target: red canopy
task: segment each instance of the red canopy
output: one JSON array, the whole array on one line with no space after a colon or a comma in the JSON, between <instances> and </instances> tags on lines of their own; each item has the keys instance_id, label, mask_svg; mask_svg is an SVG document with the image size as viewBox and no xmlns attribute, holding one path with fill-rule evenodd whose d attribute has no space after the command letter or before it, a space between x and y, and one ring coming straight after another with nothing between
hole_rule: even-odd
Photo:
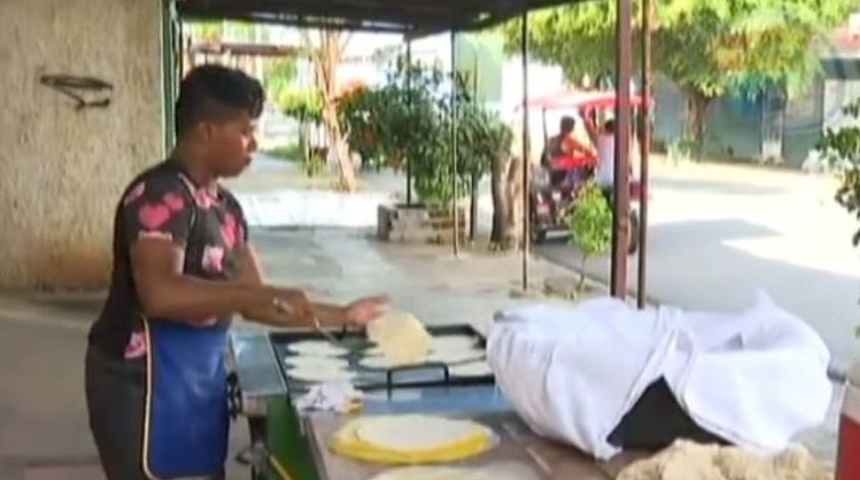
<instances>
[{"instance_id":1,"label":"red canopy","mask_svg":"<svg viewBox=\"0 0 860 480\"><path fill-rule=\"evenodd\" d=\"M535 98L529 100L528 104L529 108L552 109L559 109L594 108L598 109L607 108L613 108L618 100L614 91L579 91L568 89L564 90ZM642 97L639 95L631 95L631 106L638 107L642 106Z\"/></svg>"}]
</instances>

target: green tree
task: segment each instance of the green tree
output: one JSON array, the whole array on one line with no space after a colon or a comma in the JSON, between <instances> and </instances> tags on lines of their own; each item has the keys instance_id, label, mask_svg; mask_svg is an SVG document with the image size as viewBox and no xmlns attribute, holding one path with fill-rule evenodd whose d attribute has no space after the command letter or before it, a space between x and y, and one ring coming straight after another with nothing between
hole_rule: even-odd
<instances>
[{"instance_id":1,"label":"green tree","mask_svg":"<svg viewBox=\"0 0 860 480\"><path fill-rule=\"evenodd\" d=\"M297 76L297 67L295 59L289 58L280 58L268 64L264 76L264 83L268 98L279 99L289 91L293 84Z\"/></svg>"},{"instance_id":2,"label":"green tree","mask_svg":"<svg viewBox=\"0 0 860 480\"><path fill-rule=\"evenodd\" d=\"M734 89L740 89L755 96L768 87L777 87L789 95L800 93L807 87L818 69L818 46L825 40L831 28L841 23L856 4L852 0L656 0L656 14L652 47L654 69L674 82L685 93L687 101L686 133L699 147L705 135L705 115L712 100ZM529 17L530 53L538 60L560 64L569 80L578 80L587 75L592 77L613 72L615 59L615 1L581 3L540 12ZM520 43L520 22L512 21L502 27L509 51L517 51ZM634 58L638 56L641 14L634 10Z\"/></svg>"},{"instance_id":3,"label":"green tree","mask_svg":"<svg viewBox=\"0 0 860 480\"><path fill-rule=\"evenodd\" d=\"M322 120L323 101L320 95L316 89L284 89L276 99L277 105L285 116L295 119L299 124L299 147L302 154L301 160L305 173L311 176L318 174L325 162L320 152L310 149L310 132L312 128L318 126Z\"/></svg>"},{"instance_id":4,"label":"green tree","mask_svg":"<svg viewBox=\"0 0 860 480\"><path fill-rule=\"evenodd\" d=\"M609 203L600 188L593 184L588 184L578 191L575 206L568 211L565 217L566 224L571 235L571 243L579 250L581 257L580 277L576 289L578 293L582 293L585 281L585 265L588 259L594 256L608 251L611 245L612 219L612 213Z\"/></svg>"}]
</instances>

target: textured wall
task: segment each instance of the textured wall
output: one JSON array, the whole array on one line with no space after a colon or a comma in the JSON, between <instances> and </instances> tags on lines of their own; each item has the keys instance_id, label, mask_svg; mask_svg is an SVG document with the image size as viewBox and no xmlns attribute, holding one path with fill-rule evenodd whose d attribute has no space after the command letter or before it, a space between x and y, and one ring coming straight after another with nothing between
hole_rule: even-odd
<instances>
[{"instance_id":1,"label":"textured wall","mask_svg":"<svg viewBox=\"0 0 860 480\"><path fill-rule=\"evenodd\" d=\"M158 161L162 155L161 16L160 0L0 0L0 222L0 287L91 288L105 285L109 271L112 213L119 192L139 168ZM93 76L114 83L110 108L75 111L73 102L54 90L39 85L38 78L44 72Z\"/></svg>"}]
</instances>

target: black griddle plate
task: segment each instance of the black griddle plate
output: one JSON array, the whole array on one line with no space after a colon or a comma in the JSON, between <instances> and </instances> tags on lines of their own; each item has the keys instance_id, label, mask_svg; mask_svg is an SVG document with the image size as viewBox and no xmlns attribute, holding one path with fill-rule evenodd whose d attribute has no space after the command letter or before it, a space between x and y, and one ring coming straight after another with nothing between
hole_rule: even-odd
<instances>
[{"instance_id":1,"label":"black griddle plate","mask_svg":"<svg viewBox=\"0 0 860 480\"><path fill-rule=\"evenodd\" d=\"M362 367L359 362L364 356L364 352L372 346L363 333L339 330L328 330L349 350L348 354L337 356L348 360L351 369L359 374L351 383L360 390L386 390L390 392L396 388L414 388L456 386L482 386L495 384L494 375L462 377L455 377L450 374L448 365L438 362L420 364L383 369L370 369ZM303 393L314 383L293 379L288 374L288 366L283 359L297 355L289 350L289 344L307 340L324 341L324 337L315 331L303 329L273 332L269 333L269 340L285 383L291 395ZM487 340L469 324L457 325L427 326L427 330L433 336L459 335L474 337L476 348L485 349Z\"/></svg>"}]
</instances>

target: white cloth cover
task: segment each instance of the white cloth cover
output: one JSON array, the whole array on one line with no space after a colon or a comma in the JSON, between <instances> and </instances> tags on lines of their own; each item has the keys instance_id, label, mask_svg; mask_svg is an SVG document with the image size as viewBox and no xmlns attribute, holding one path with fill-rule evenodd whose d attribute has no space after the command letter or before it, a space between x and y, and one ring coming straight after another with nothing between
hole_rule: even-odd
<instances>
[{"instance_id":1,"label":"white cloth cover","mask_svg":"<svg viewBox=\"0 0 860 480\"><path fill-rule=\"evenodd\" d=\"M568 443L603 460L618 453L618 449L607 442L607 437L652 382L663 376L680 404L700 426L738 445L767 453L784 449L795 434L824 420L833 389L826 373L831 354L819 336L803 321L778 307L761 292L754 306L736 315L683 311L669 306L640 311L617 299L601 298L574 305L536 304L497 313L488 337L488 358L498 384L525 422L539 435Z\"/></svg>"}]
</instances>

